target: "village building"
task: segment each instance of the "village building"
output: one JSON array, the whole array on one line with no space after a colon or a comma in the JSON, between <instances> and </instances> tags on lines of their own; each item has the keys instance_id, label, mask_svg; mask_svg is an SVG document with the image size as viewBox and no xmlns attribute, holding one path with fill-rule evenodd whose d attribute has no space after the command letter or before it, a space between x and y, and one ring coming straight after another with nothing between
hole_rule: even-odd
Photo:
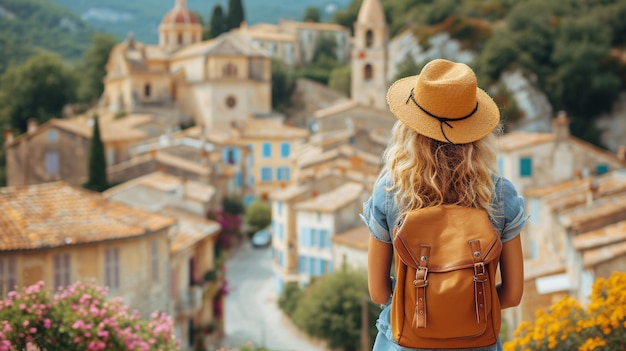
<instances>
[{"instance_id":1,"label":"village building","mask_svg":"<svg viewBox=\"0 0 626 351\"><path fill-rule=\"evenodd\" d=\"M106 68L101 106L109 111L130 113L138 111L176 108L179 113L177 122L192 122L210 129L227 130L233 121L245 119L253 113L271 113L271 64L269 55L248 37L239 33L226 33L214 39L202 41L202 27L197 17L188 8L185 0L176 0L175 7L165 15L159 29L159 45L143 44L130 37L112 49Z\"/></svg>"},{"instance_id":2,"label":"village building","mask_svg":"<svg viewBox=\"0 0 626 351\"><path fill-rule=\"evenodd\" d=\"M511 180L518 190L522 190L530 186L547 185L559 182L571 180L577 177L586 177L594 175L600 175L626 166L626 162L623 154L620 156L604 150L571 135L569 127L570 121L562 111L552 122L552 131L549 133L511 132L499 137L499 146L498 165L500 174Z\"/></svg>"},{"instance_id":3,"label":"village building","mask_svg":"<svg viewBox=\"0 0 626 351\"><path fill-rule=\"evenodd\" d=\"M355 270L367 271L368 264L368 247L371 234L368 228L363 224L362 224L332 236L333 266L338 268L341 267L345 267Z\"/></svg>"},{"instance_id":4,"label":"village building","mask_svg":"<svg viewBox=\"0 0 626 351\"><path fill-rule=\"evenodd\" d=\"M44 184L0 188L0 227L2 231L0 238L0 261L3 268L0 272L0 293L4 294L18 286L28 286L44 280L46 288L52 291L78 282L93 281L96 285L109 287L109 297L120 297L126 304L139 311L143 318L148 318L153 311L168 311L171 306L169 292L169 238L175 231L176 220L171 217L146 211L108 200L100 194L72 186L63 182L52 182Z\"/></svg>"},{"instance_id":5,"label":"village building","mask_svg":"<svg viewBox=\"0 0 626 351\"><path fill-rule=\"evenodd\" d=\"M207 219L208 210L215 209L212 199L216 192L213 186L188 180L165 173L155 172L124 183L107 190L103 194L106 198L126 205L171 217L176 219L176 229L170 237L168 274L170 305L169 313L175 321L175 331L183 349L190 350L201 344L207 345L216 343L223 334L223 298L221 291L224 285L223 272L217 262L219 258L218 237L222 228L217 222Z\"/></svg>"},{"instance_id":6,"label":"village building","mask_svg":"<svg viewBox=\"0 0 626 351\"><path fill-rule=\"evenodd\" d=\"M52 119L39 126L35 120L29 121L27 132L13 138L10 130L5 130L4 144L6 152L7 176L7 185L29 185L61 180L73 185L81 185L87 181L91 141L93 132L94 120L91 116L83 116L79 118L67 119ZM133 114L118 119L111 113L99 115L100 136L103 141L107 166L111 166L128 160L131 156L131 146L138 142L150 138L155 138L167 132L167 126L155 120L154 116L146 114Z\"/></svg>"},{"instance_id":7,"label":"village building","mask_svg":"<svg viewBox=\"0 0 626 351\"><path fill-rule=\"evenodd\" d=\"M613 271L623 271L626 267L626 232L623 227L626 222L626 173L622 169L599 175L565 181L546 186L528 187L523 194L526 199L526 211L530 215L530 219L522 234L525 257L525 292L521 305L516 310L515 322L534 319L534 311L540 308L546 308L565 296L572 296L584 303L588 300L593 282L598 278L608 278Z\"/></svg>"},{"instance_id":8,"label":"village building","mask_svg":"<svg viewBox=\"0 0 626 351\"><path fill-rule=\"evenodd\" d=\"M330 42L334 42L334 55L340 63L345 64L349 62L350 30L344 26L332 23L309 22L301 22L281 19L278 24L261 23L250 26L245 22L236 30L248 36L256 43L273 57L281 61L291 68L303 67L313 62L319 45Z\"/></svg>"}]
</instances>

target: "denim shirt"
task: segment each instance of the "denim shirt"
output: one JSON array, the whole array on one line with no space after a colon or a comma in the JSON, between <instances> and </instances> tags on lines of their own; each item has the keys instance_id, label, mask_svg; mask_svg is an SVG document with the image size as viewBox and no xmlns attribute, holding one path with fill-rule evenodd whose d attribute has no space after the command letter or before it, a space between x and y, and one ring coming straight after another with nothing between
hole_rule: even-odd
<instances>
[{"instance_id":1,"label":"denim shirt","mask_svg":"<svg viewBox=\"0 0 626 351\"><path fill-rule=\"evenodd\" d=\"M392 240L390 233L398 222L399 208L395 205L394 193L386 191L392 184L392 179L388 173L379 178L374 187L372 195L363 205L363 213L361 217L376 240L391 244ZM525 214L523 197L519 196L513 184L507 179L503 177L494 177L495 190L493 198L494 217L491 221L493 225L501 234L501 239L503 243L515 238L521 231L528 219ZM376 323L378 334L372 351L429 351L424 349L414 349L402 347L394 340L390 323L390 298L382 311ZM463 351L491 351L502 350L502 345L498 338L498 344L490 347L467 349Z\"/></svg>"},{"instance_id":2,"label":"denim shirt","mask_svg":"<svg viewBox=\"0 0 626 351\"><path fill-rule=\"evenodd\" d=\"M379 178L374 187L372 195L363 205L363 212L361 217L369 229L374 238L385 243L391 243L392 239L390 234L398 221L399 207L395 205L394 193L386 191L392 184L392 179L390 174L385 174ZM513 184L507 178L501 177L494 177L495 191L493 198L494 216L491 221L494 226L501 234L501 240L504 243L516 237L520 232L526 223L528 219L525 215L524 204L523 198L517 194L517 191Z\"/></svg>"}]
</instances>

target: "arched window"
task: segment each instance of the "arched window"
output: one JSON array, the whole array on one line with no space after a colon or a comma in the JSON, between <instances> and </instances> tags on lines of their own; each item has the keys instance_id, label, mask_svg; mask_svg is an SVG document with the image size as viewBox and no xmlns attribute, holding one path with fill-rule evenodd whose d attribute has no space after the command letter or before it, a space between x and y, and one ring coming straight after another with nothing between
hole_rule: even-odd
<instances>
[{"instance_id":1,"label":"arched window","mask_svg":"<svg viewBox=\"0 0 626 351\"><path fill-rule=\"evenodd\" d=\"M183 37L182 33L179 33L177 39L178 37L178 43L179 45L183 43Z\"/></svg>"},{"instance_id":2,"label":"arched window","mask_svg":"<svg viewBox=\"0 0 626 351\"><path fill-rule=\"evenodd\" d=\"M237 75L237 67L231 63L229 61L223 68L223 76L226 77L236 77Z\"/></svg>"},{"instance_id":3,"label":"arched window","mask_svg":"<svg viewBox=\"0 0 626 351\"><path fill-rule=\"evenodd\" d=\"M372 30L367 30L365 40L365 46L368 48L372 47L374 40L374 36Z\"/></svg>"},{"instance_id":4,"label":"arched window","mask_svg":"<svg viewBox=\"0 0 626 351\"><path fill-rule=\"evenodd\" d=\"M364 80L368 81L372 79L373 75L373 68L371 64L366 64L364 68Z\"/></svg>"},{"instance_id":5,"label":"arched window","mask_svg":"<svg viewBox=\"0 0 626 351\"><path fill-rule=\"evenodd\" d=\"M151 85L148 83L147 82L144 86L144 96L146 97L150 97L151 93Z\"/></svg>"}]
</instances>

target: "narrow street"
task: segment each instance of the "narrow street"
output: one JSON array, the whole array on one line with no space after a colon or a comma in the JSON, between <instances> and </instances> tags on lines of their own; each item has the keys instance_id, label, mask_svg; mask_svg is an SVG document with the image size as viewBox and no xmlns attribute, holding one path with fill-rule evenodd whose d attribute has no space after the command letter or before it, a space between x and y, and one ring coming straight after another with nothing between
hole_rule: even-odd
<instances>
[{"instance_id":1,"label":"narrow street","mask_svg":"<svg viewBox=\"0 0 626 351\"><path fill-rule=\"evenodd\" d=\"M289 322L279 309L277 303L278 296L275 290L272 274L271 248L253 248L246 241L226 263L227 277L229 293L226 298L225 309L225 337L222 345L228 348L251 344L258 347L265 347L272 351L324 351L323 347L314 345L307 340Z\"/></svg>"}]
</instances>

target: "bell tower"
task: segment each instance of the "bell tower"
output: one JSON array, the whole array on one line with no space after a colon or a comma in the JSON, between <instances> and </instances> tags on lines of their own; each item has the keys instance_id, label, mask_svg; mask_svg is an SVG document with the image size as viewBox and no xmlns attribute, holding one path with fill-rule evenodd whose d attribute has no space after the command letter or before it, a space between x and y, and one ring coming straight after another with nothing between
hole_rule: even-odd
<instances>
[{"instance_id":1,"label":"bell tower","mask_svg":"<svg viewBox=\"0 0 626 351\"><path fill-rule=\"evenodd\" d=\"M386 77L387 57L388 29L383 8L379 0L364 0L360 9L357 20L354 26L354 41L351 56L352 73L351 84L351 99L360 104L386 110L388 106L386 100L387 84Z\"/></svg>"}]
</instances>

